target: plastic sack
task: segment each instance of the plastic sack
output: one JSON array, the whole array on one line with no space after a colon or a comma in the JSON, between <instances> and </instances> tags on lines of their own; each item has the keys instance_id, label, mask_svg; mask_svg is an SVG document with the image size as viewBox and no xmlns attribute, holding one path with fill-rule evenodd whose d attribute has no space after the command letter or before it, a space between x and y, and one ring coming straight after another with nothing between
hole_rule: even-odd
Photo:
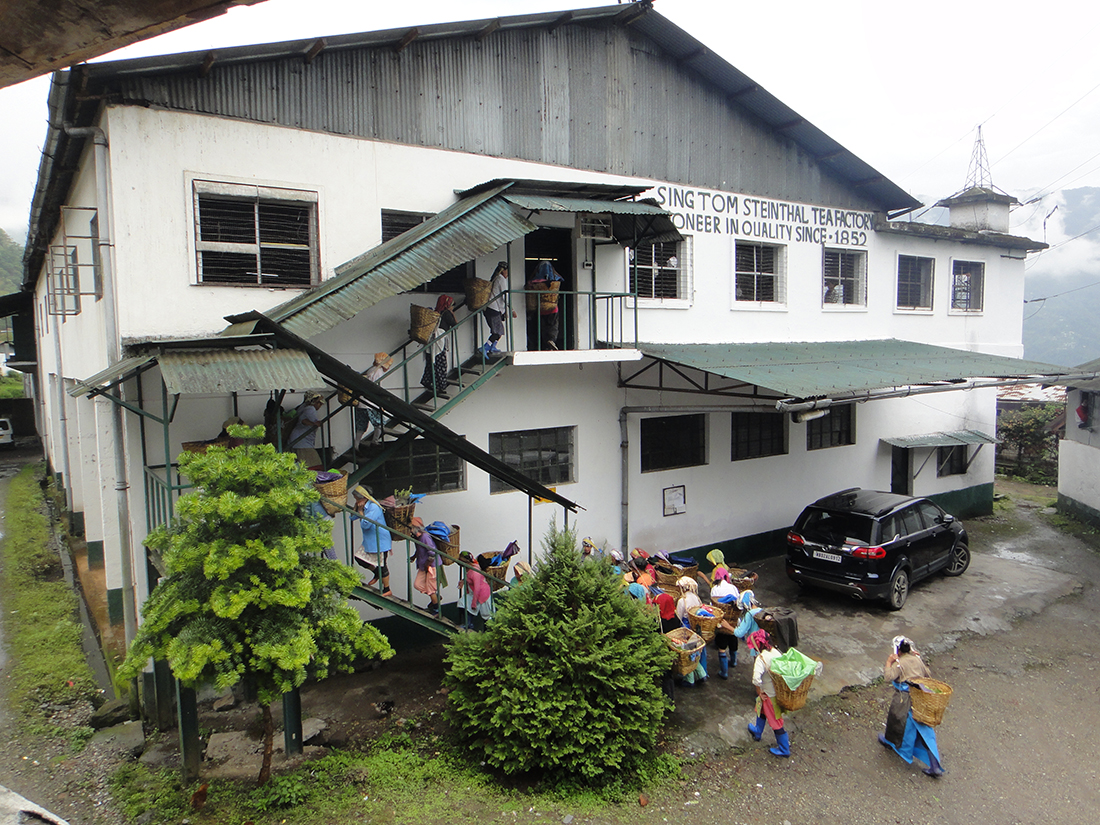
<instances>
[{"instance_id":1,"label":"plastic sack","mask_svg":"<svg viewBox=\"0 0 1100 825\"><path fill-rule=\"evenodd\" d=\"M797 690L807 677L820 675L824 663L814 660L792 647L784 653L772 659L769 669L773 675L780 675L792 691Z\"/></svg>"}]
</instances>

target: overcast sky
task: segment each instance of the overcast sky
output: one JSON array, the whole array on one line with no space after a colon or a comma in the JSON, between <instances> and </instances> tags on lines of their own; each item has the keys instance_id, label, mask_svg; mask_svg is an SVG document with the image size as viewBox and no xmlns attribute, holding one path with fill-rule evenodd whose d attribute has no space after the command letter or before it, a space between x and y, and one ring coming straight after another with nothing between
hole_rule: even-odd
<instances>
[{"instance_id":1,"label":"overcast sky","mask_svg":"<svg viewBox=\"0 0 1100 825\"><path fill-rule=\"evenodd\" d=\"M781 3L735 0L657 0L655 8L900 186L927 204L960 190L965 182L977 125L982 124L994 185L1023 200L1061 188L1100 185L1100 3L1089 0L1048 0L1039 4L1017 0L923 0L918 4L896 4L873 0L786 0ZM582 7L590 4L557 0L403 0L389 4L356 0L268 0L100 58L116 59L432 23ZM0 91L0 226L21 241L25 233L46 123L47 77ZM1057 202L1056 195L1014 212L1015 229L1042 239L1044 216ZM1092 238L1045 255L1047 261L1057 261L1057 252L1094 259ZM1056 213L1046 227L1048 241L1062 240Z\"/></svg>"}]
</instances>

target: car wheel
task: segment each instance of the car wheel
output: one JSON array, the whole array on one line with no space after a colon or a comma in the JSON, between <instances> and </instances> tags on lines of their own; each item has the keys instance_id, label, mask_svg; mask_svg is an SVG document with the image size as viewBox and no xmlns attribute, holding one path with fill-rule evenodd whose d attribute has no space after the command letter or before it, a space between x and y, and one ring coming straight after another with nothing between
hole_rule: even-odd
<instances>
[{"instance_id":1,"label":"car wheel","mask_svg":"<svg viewBox=\"0 0 1100 825\"><path fill-rule=\"evenodd\" d=\"M948 564L944 570L944 575L950 577L959 576L967 570L970 564L971 556L968 546L962 542L957 542L952 550Z\"/></svg>"},{"instance_id":2,"label":"car wheel","mask_svg":"<svg viewBox=\"0 0 1100 825\"><path fill-rule=\"evenodd\" d=\"M905 569L899 569L894 575L890 583L889 593L887 597L888 604L891 610L900 610L904 605L907 599L909 591L909 575Z\"/></svg>"}]
</instances>

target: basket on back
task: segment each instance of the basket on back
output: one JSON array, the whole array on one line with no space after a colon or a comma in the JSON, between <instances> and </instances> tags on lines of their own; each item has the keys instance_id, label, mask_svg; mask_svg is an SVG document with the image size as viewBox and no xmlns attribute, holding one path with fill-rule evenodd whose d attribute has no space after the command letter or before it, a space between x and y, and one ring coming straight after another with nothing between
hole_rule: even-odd
<instances>
[{"instance_id":1,"label":"basket on back","mask_svg":"<svg viewBox=\"0 0 1100 825\"><path fill-rule=\"evenodd\" d=\"M406 505L387 506L383 505L383 513L387 527L394 529L406 535L411 534L411 522L414 516L415 510L415 503Z\"/></svg>"},{"instance_id":2,"label":"basket on back","mask_svg":"<svg viewBox=\"0 0 1100 825\"><path fill-rule=\"evenodd\" d=\"M660 562L654 564L654 572L655 582L659 585L670 585L674 586L679 579L683 577L693 578L698 571L698 565L679 565Z\"/></svg>"},{"instance_id":3,"label":"basket on back","mask_svg":"<svg viewBox=\"0 0 1100 825\"><path fill-rule=\"evenodd\" d=\"M722 620L724 615L723 611L707 606L701 605L688 609L688 620L692 630L701 636L704 640L709 642L714 639L716 631ZM704 615L708 612L712 615Z\"/></svg>"},{"instance_id":4,"label":"basket on back","mask_svg":"<svg viewBox=\"0 0 1100 825\"><path fill-rule=\"evenodd\" d=\"M692 673L698 665L706 643L704 639L692 630L680 627L664 634L668 645L677 656L673 669L682 676Z\"/></svg>"},{"instance_id":5,"label":"basket on back","mask_svg":"<svg viewBox=\"0 0 1100 825\"><path fill-rule=\"evenodd\" d=\"M347 498L347 471L341 471L340 476L336 479L324 482L315 482L314 486L321 497L320 503L327 513L334 516L340 511L340 505L345 503Z\"/></svg>"},{"instance_id":6,"label":"basket on back","mask_svg":"<svg viewBox=\"0 0 1100 825\"><path fill-rule=\"evenodd\" d=\"M805 705L815 676L821 672L822 663L814 660L792 647L782 654L773 658L768 665L775 691L775 701L783 711L797 710Z\"/></svg>"},{"instance_id":7,"label":"basket on back","mask_svg":"<svg viewBox=\"0 0 1100 825\"><path fill-rule=\"evenodd\" d=\"M490 565L486 567L484 571L486 576L490 577L489 582L492 591L496 591L502 588L507 580L507 572L510 559L506 559L498 565ZM498 553L481 553L478 558L487 558L491 559L501 554Z\"/></svg>"},{"instance_id":8,"label":"basket on back","mask_svg":"<svg viewBox=\"0 0 1100 825\"><path fill-rule=\"evenodd\" d=\"M730 582L740 591L749 590L753 589L758 579L758 575L739 568L729 568L729 574Z\"/></svg>"},{"instance_id":9,"label":"basket on back","mask_svg":"<svg viewBox=\"0 0 1100 825\"><path fill-rule=\"evenodd\" d=\"M428 343L440 320L440 314L431 309L413 304L410 308L410 337L422 344Z\"/></svg>"},{"instance_id":10,"label":"basket on back","mask_svg":"<svg viewBox=\"0 0 1100 825\"><path fill-rule=\"evenodd\" d=\"M736 628L743 618L745 611L735 602L728 603L716 601L712 597L711 605L717 612L721 612L726 621Z\"/></svg>"},{"instance_id":11,"label":"basket on back","mask_svg":"<svg viewBox=\"0 0 1100 825\"><path fill-rule=\"evenodd\" d=\"M558 292L561 281L536 281L526 283L525 288L527 292L525 296L527 310L532 312L537 310L548 311L553 310L558 301Z\"/></svg>"},{"instance_id":12,"label":"basket on back","mask_svg":"<svg viewBox=\"0 0 1100 825\"><path fill-rule=\"evenodd\" d=\"M478 278L470 278L464 280L464 285L467 309L472 312L480 309L488 303L491 289L491 281Z\"/></svg>"},{"instance_id":13,"label":"basket on back","mask_svg":"<svg viewBox=\"0 0 1100 825\"><path fill-rule=\"evenodd\" d=\"M938 726L942 721L943 715L953 692L952 688L944 682L929 678L919 678L910 681L910 689L909 693L914 720L930 726Z\"/></svg>"},{"instance_id":14,"label":"basket on back","mask_svg":"<svg viewBox=\"0 0 1100 825\"><path fill-rule=\"evenodd\" d=\"M440 552L443 565L452 565L458 558L460 550L460 529L459 525L450 525L450 533L447 540L436 537L434 539L437 550Z\"/></svg>"},{"instance_id":15,"label":"basket on back","mask_svg":"<svg viewBox=\"0 0 1100 825\"><path fill-rule=\"evenodd\" d=\"M813 681L813 676L806 677L797 689L793 690L789 688L784 678L773 674L772 679L776 694L776 701L783 711L792 711L804 707Z\"/></svg>"}]
</instances>

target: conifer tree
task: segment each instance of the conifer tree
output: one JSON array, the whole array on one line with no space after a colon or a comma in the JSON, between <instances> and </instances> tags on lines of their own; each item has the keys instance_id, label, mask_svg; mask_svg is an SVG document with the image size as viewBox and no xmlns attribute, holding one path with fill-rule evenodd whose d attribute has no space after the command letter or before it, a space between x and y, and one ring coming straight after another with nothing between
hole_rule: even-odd
<instances>
[{"instance_id":1,"label":"conifer tree","mask_svg":"<svg viewBox=\"0 0 1100 825\"><path fill-rule=\"evenodd\" d=\"M189 687L209 682L222 691L246 679L255 689L264 720L264 749L258 784L269 780L274 730L270 704L311 676L322 679L336 669L350 670L357 657L391 658L393 651L385 637L347 605L347 597L359 580L355 571L320 555L331 543L331 526L323 519L308 514L308 506L319 498L312 484L315 474L297 462L293 453L278 453L270 444L247 444L235 447L210 446L205 454L185 452L178 458L180 470L194 485L194 490L179 499L176 520L150 534L145 543L163 553L167 575L157 584L142 608L143 619L120 671L125 678L136 678L150 658L167 661L174 676ZM231 436L260 440L264 428L230 427Z\"/></svg>"},{"instance_id":2,"label":"conifer tree","mask_svg":"<svg viewBox=\"0 0 1100 825\"><path fill-rule=\"evenodd\" d=\"M553 522L542 544L546 552L533 577L511 591L484 632L461 634L450 644L447 655L448 720L466 745L490 766L510 774L540 772L555 781L578 780L597 786L635 769L652 753L663 716L671 707L658 682L671 665L672 655L659 632L656 612L628 596L607 562L582 563L573 529L558 530Z\"/></svg>"}]
</instances>

